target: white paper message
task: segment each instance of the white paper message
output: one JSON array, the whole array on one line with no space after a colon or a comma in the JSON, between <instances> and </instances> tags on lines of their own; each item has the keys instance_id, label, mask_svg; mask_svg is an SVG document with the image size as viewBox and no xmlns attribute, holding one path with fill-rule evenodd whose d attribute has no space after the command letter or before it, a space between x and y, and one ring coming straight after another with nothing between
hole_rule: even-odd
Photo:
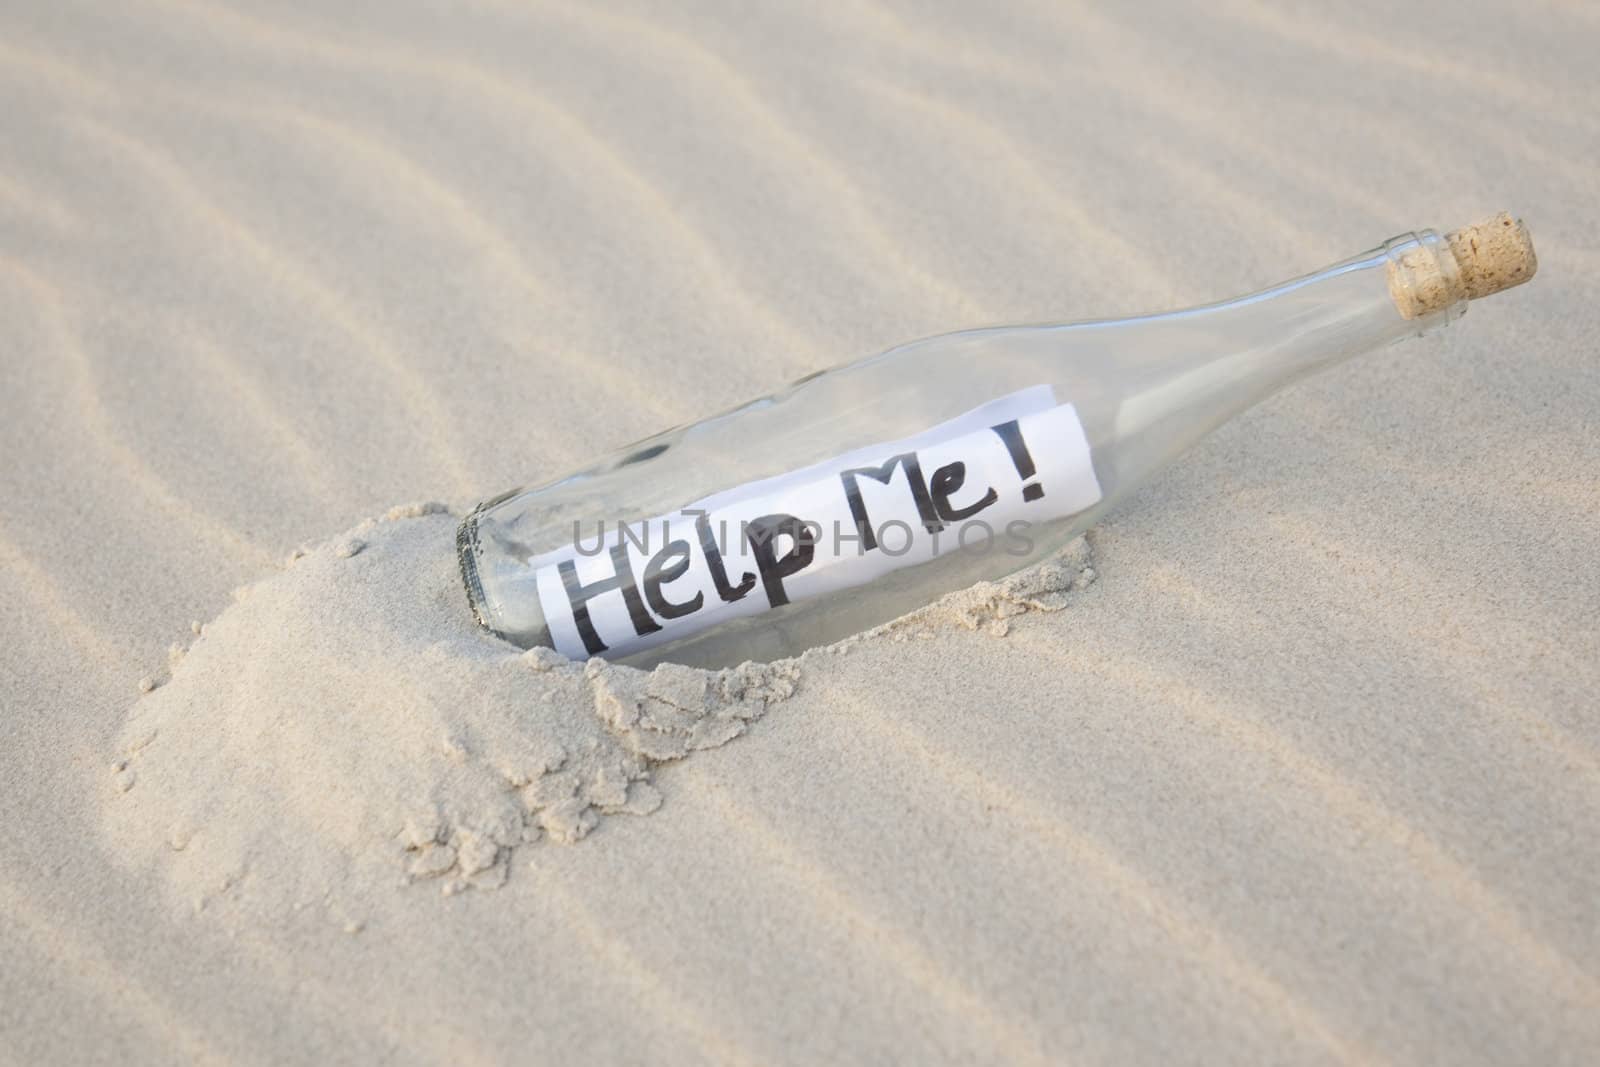
<instances>
[{"instance_id":1,"label":"white paper message","mask_svg":"<svg viewBox=\"0 0 1600 1067\"><path fill-rule=\"evenodd\" d=\"M870 582L884 574L953 552L1016 552L1031 525L1085 511L1102 497L1083 430L1072 404L1056 405L1051 387L1037 386L991 402L912 437L861 448L806 468L719 492L672 513L645 521L574 531L574 544L532 559L540 601L555 649L574 660L596 655L624 656L732 619Z\"/></svg>"}]
</instances>

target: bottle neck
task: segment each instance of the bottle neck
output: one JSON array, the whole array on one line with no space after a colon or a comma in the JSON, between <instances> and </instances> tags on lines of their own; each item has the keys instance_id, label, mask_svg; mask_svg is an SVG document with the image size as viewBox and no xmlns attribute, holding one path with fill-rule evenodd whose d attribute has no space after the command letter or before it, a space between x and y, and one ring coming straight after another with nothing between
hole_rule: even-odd
<instances>
[{"instance_id":1,"label":"bottle neck","mask_svg":"<svg viewBox=\"0 0 1600 1067\"><path fill-rule=\"evenodd\" d=\"M1127 322L1176 358L1154 360L1126 393L1115 418L1116 456L1109 480L1130 487L1217 426L1292 383L1343 360L1437 328L1458 318L1468 302L1450 282L1457 266L1448 246L1432 230L1398 236L1380 247L1301 278L1241 298Z\"/></svg>"}]
</instances>

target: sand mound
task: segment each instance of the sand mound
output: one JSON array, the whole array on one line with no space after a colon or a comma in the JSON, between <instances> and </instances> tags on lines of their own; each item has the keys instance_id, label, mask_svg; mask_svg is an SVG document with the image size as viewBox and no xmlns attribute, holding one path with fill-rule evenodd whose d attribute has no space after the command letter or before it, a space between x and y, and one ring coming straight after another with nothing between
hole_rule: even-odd
<instances>
[{"instance_id":1,"label":"sand mound","mask_svg":"<svg viewBox=\"0 0 1600 1067\"><path fill-rule=\"evenodd\" d=\"M653 765L727 742L795 687L795 664L751 665L715 673L668 665L649 672L601 663L574 664L545 649L524 653L480 633L467 612L452 551L456 520L435 505L401 508L291 558L286 569L236 592L237 603L198 631L191 647L173 646L171 679L144 678L112 770L108 828L114 849L135 865L160 865L179 899L200 909L223 893L250 899L255 907L299 907L337 901L344 910L374 887L429 880L448 891L501 885L516 851L541 839L575 842L611 813L647 814L661 803L649 777Z\"/></svg>"}]
</instances>

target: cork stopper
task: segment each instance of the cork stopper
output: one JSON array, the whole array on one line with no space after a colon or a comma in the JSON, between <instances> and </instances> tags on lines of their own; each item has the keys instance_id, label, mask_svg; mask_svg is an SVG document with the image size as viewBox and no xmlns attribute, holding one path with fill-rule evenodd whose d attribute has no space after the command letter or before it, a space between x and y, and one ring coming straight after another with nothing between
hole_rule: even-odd
<instances>
[{"instance_id":1,"label":"cork stopper","mask_svg":"<svg viewBox=\"0 0 1600 1067\"><path fill-rule=\"evenodd\" d=\"M1406 320L1444 310L1463 300L1480 299L1529 280L1537 270L1537 259L1525 223L1503 212L1490 219L1447 234L1441 244L1436 239L1405 248L1389 263L1388 280L1391 297Z\"/></svg>"},{"instance_id":2,"label":"cork stopper","mask_svg":"<svg viewBox=\"0 0 1600 1067\"><path fill-rule=\"evenodd\" d=\"M1537 260L1530 236L1523 222L1503 212L1490 219L1447 234L1446 241L1458 264L1461 281L1468 299L1479 299L1526 282L1537 270Z\"/></svg>"}]
</instances>

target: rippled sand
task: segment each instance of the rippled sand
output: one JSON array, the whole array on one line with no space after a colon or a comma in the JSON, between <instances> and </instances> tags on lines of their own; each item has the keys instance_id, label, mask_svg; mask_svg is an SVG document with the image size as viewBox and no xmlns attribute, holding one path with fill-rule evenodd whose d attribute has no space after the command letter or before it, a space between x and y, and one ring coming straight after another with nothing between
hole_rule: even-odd
<instances>
[{"instance_id":1,"label":"rippled sand","mask_svg":"<svg viewBox=\"0 0 1600 1067\"><path fill-rule=\"evenodd\" d=\"M0 1059L21 1062L1192 1062L1583 1063L1600 1044L1600 422L1596 358L1598 20L1579 4L1507 12L1465 5L828 6L364 5L336 17L321 6L137 0L124 5L13 4L0 11L0 634ZM1536 282L1479 306L1442 337L1376 354L1297 387L1218 433L1090 537L1096 579L1059 610L993 621L948 611L807 661L800 688L732 743L655 772L664 805L513 867L498 891L452 895L396 885L356 921L313 907L271 924L247 911L174 912L164 859L128 866L129 840L107 840L127 711L175 643L290 554L407 498L464 505L840 361L948 328L1111 315L1220 298L1320 266L1407 228L1460 225L1504 207L1528 219L1542 259Z\"/></svg>"}]
</instances>

